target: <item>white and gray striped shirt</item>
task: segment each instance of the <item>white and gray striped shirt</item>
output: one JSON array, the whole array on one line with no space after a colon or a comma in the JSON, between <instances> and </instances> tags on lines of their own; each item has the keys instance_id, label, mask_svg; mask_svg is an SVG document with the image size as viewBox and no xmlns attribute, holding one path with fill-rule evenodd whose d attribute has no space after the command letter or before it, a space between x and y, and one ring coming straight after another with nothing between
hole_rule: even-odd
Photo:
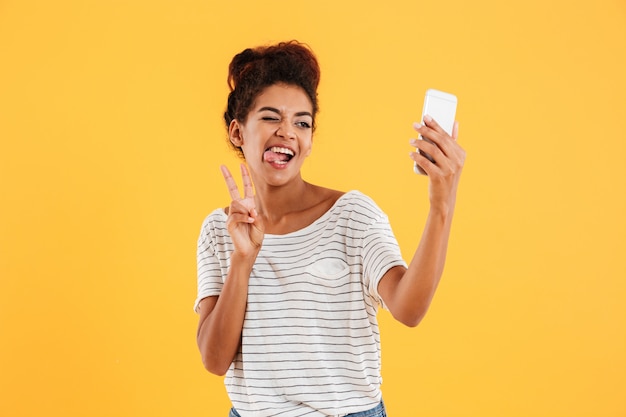
<instances>
[{"instance_id":1,"label":"white and gray striped shirt","mask_svg":"<svg viewBox=\"0 0 626 417\"><path fill-rule=\"evenodd\" d=\"M283 235L266 235L250 276L247 306L240 350L227 373L225 382L229 396L234 406L243 417L339 416L372 408L381 401L380 338L376 317L377 307L383 303L377 291L379 280L392 266L406 266L386 216L370 198L357 191L351 191L339 198L332 208L306 228ZM198 294L195 306L205 297L219 295L227 275L233 246L225 225L227 217L222 208L211 213L204 221L198 243Z\"/></svg>"}]
</instances>

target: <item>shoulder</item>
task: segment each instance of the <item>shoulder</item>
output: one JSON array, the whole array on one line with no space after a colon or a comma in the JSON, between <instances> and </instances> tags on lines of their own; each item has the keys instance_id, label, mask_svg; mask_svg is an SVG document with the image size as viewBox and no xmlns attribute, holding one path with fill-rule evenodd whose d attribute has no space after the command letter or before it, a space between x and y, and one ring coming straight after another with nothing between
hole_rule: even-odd
<instances>
[{"instance_id":1,"label":"shoulder","mask_svg":"<svg viewBox=\"0 0 626 417\"><path fill-rule=\"evenodd\" d=\"M387 221L387 216L379 207L371 197L357 190L352 190L343 194L336 202L330 211L331 218L337 219L338 224L344 224L352 229L365 231L375 224Z\"/></svg>"},{"instance_id":2,"label":"shoulder","mask_svg":"<svg viewBox=\"0 0 626 417\"><path fill-rule=\"evenodd\" d=\"M382 214L382 211L373 199L367 195L357 190L351 190L342 195L338 202L340 204L346 208L366 214L370 214L376 216Z\"/></svg>"},{"instance_id":3,"label":"shoulder","mask_svg":"<svg viewBox=\"0 0 626 417\"><path fill-rule=\"evenodd\" d=\"M202 226L204 228L209 227L213 224L218 223L225 223L227 218L226 209L222 208L217 208L207 215L204 220Z\"/></svg>"},{"instance_id":4,"label":"shoulder","mask_svg":"<svg viewBox=\"0 0 626 417\"><path fill-rule=\"evenodd\" d=\"M207 251L210 253L224 253L232 250L232 242L226 225L227 217L222 208L219 208L210 213L204 220L202 224L198 239L198 251Z\"/></svg>"},{"instance_id":5,"label":"shoulder","mask_svg":"<svg viewBox=\"0 0 626 417\"><path fill-rule=\"evenodd\" d=\"M226 230L226 224L227 216L223 208L218 208L213 211L205 217L202 223L200 237L207 236L223 235Z\"/></svg>"}]
</instances>

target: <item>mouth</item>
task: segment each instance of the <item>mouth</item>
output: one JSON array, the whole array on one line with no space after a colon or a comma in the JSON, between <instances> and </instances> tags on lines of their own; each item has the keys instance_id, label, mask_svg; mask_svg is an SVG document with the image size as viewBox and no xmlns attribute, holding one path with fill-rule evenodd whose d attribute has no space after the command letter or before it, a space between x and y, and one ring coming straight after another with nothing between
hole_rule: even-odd
<instances>
[{"instance_id":1,"label":"mouth","mask_svg":"<svg viewBox=\"0 0 626 417\"><path fill-rule=\"evenodd\" d=\"M287 164L295 155L294 151L288 148L275 146L269 148L265 151L263 155L264 161L269 163L275 166L283 166Z\"/></svg>"}]
</instances>

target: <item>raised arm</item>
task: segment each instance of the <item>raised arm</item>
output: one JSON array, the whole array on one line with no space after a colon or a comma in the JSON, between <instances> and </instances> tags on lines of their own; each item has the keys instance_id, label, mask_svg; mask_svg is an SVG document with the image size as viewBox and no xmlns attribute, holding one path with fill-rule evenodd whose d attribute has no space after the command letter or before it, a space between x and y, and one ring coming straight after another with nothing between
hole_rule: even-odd
<instances>
[{"instance_id":1,"label":"raised arm","mask_svg":"<svg viewBox=\"0 0 626 417\"><path fill-rule=\"evenodd\" d=\"M250 274L263 240L264 228L261 218L256 214L253 185L246 167L242 164L241 168L244 187L244 197L241 198L237 185L226 167L221 167L232 200L228 210L227 228L233 242L234 250L231 256L229 271L220 295L204 298L199 304L199 323L197 335L197 342L205 368L213 374L224 375L235 357L240 343L247 301L248 285Z\"/></svg>"},{"instance_id":2,"label":"raised arm","mask_svg":"<svg viewBox=\"0 0 626 417\"><path fill-rule=\"evenodd\" d=\"M392 314L396 319L408 326L414 327L422 320L429 307L443 273L455 204L458 185L465 158L465 152L456 141L458 134L458 123L455 123L451 137L433 120L428 116L424 118L425 125L415 124L415 130L432 142L412 139L411 145L431 155L435 162L431 162L417 151L411 153L411 157L429 176L429 187L430 207L425 226L419 244L407 269L400 267L391 268L380 281L378 291Z\"/></svg>"}]
</instances>

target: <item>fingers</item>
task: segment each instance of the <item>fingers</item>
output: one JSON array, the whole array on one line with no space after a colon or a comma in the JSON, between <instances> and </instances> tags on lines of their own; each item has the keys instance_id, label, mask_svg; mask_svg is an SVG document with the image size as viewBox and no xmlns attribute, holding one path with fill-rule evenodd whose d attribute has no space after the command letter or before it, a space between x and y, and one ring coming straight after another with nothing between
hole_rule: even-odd
<instances>
[{"instance_id":1,"label":"fingers","mask_svg":"<svg viewBox=\"0 0 626 417\"><path fill-rule=\"evenodd\" d=\"M410 155L411 158L421 170L423 174L425 174L430 177L432 177L433 173L439 170L438 166L430 160L425 156L419 152L411 152Z\"/></svg>"},{"instance_id":2,"label":"fingers","mask_svg":"<svg viewBox=\"0 0 626 417\"><path fill-rule=\"evenodd\" d=\"M410 144L418 150L415 152L411 152L410 156L425 173L430 176L434 174L445 172L448 166L448 159L441 151L437 145L427 140L412 139Z\"/></svg>"},{"instance_id":3,"label":"fingers","mask_svg":"<svg viewBox=\"0 0 626 417\"><path fill-rule=\"evenodd\" d=\"M229 214L227 224L231 223L235 224L240 223L254 223L255 220L253 216L249 213L249 209L239 202L233 201L229 208Z\"/></svg>"},{"instance_id":4,"label":"fingers","mask_svg":"<svg viewBox=\"0 0 626 417\"><path fill-rule=\"evenodd\" d=\"M414 129L420 134L422 138L435 143L445 156L452 156L455 152L455 142L458 135L458 122L455 121L452 131L452 137L433 119L428 115L424 117L424 124L414 123Z\"/></svg>"},{"instance_id":5,"label":"fingers","mask_svg":"<svg viewBox=\"0 0 626 417\"><path fill-rule=\"evenodd\" d=\"M426 166L431 165L437 167L443 172L453 172L463 166L465 158L465 151L455 142L453 143L454 147L451 147L447 154L441 150L437 144L424 140L412 139L409 143L419 151L410 153L411 158L422 168L426 171ZM429 155L425 156L424 157L424 153ZM432 159L428 158L430 155Z\"/></svg>"},{"instance_id":6,"label":"fingers","mask_svg":"<svg viewBox=\"0 0 626 417\"><path fill-rule=\"evenodd\" d=\"M222 165L220 168L225 180L231 199L234 201L241 199L241 196L236 183L230 172L226 166Z\"/></svg>"},{"instance_id":7,"label":"fingers","mask_svg":"<svg viewBox=\"0 0 626 417\"><path fill-rule=\"evenodd\" d=\"M244 189L244 198L253 198L254 196L254 189L251 178L249 174L248 170L245 164L241 164L241 172L243 181Z\"/></svg>"},{"instance_id":8,"label":"fingers","mask_svg":"<svg viewBox=\"0 0 626 417\"><path fill-rule=\"evenodd\" d=\"M448 135L435 120L428 116L424 116L424 124L415 123L414 128L421 136L420 140L412 139L410 143L421 152L412 153L411 158L425 171L439 172L443 174L451 172L456 172L462 168L465 158L465 152L461 146L457 143L459 124L455 121L451 135ZM433 157L432 161L421 153L425 153Z\"/></svg>"},{"instance_id":9,"label":"fingers","mask_svg":"<svg viewBox=\"0 0 626 417\"><path fill-rule=\"evenodd\" d=\"M410 143L414 147L419 151L418 153L422 156L434 163L438 160L442 159L442 153L438 146L433 142L426 139L412 139Z\"/></svg>"},{"instance_id":10,"label":"fingers","mask_svg":"<svg viewBox=\"0 0 626 417\"><path fill-rule=\"evenodd\" d=\"M425 114L424 118L424 122L427 126L436 131L441 132L445 132L443 128L437 123L437 121L430 116Z\"/></svg>"},{"instance_id":11,"label":"fingers","mask_svg":"<svg viewBox=\"0 0 626 417\"><path fill-rule=\"evenodd\" d=\"M230 172L226 166L222 165L220 168L228 188L229 194L232 200L234 201L242 199L240 192L236 183ZM244 199L249 198L254 198L254 189L250 174L245 164L241 164L240 168L243 182L244 190Z\"/></svg>"}]
</instances>

